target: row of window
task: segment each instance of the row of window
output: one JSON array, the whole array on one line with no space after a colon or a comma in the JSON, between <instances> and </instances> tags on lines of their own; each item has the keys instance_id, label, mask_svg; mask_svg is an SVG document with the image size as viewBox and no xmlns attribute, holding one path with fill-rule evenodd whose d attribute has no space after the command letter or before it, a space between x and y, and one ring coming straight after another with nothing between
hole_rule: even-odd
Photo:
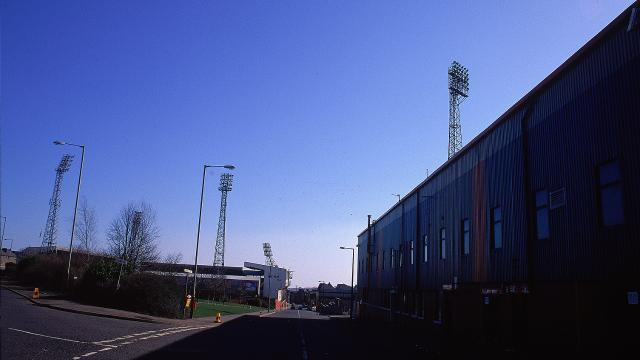
<instances>
[{"instance_id":1,"label":"row of window","mask_svg":"<svg viewBox=\"0 0 640 360\"><path fill-rule=\"evenodd\" d=\"M620 174L619 161L615 160L599 166L598 171L598 200L600 211L600 220L603 226L616 226L624 223L622 184ZM546 189L535 192L536 224L536 233L537 239L542 240L548 239L550 235L549 216L549 210L559 207L564 205L564 188L550 193ZM492 249L499 249L503 247L502 230L502 208L498 206L490 209L490 245ZM461 254L467 256L470 252L471 242L470 219L466 218L461 221ZM403 267L402 246L399 250L391 249L390 258L390 267L395 269L397 261L400 267ZM440 259L446 259L446 228L442 227L439 233L440 237L438 254ZM414 264L416 258L414 241L412 239L409 243L410 265ZM429 254L429 243L428 234L423 237L424 254ZM384 271L387 255L383 250L381 266ZM378 269L378 258L376 253L373 257L376 272ZM428 262L428 256L424 255L423 262Z\"/></svg>"}]
</instances>

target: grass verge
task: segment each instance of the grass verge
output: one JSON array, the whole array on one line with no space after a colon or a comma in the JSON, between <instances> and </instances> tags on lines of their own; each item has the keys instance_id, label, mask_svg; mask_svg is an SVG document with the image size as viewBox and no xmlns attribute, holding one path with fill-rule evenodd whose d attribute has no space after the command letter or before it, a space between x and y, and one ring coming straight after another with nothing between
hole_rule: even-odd
<instances>
[{"instance_id":1,"label":"grass verge","mask_svg":"<svg viewBox=\"0 0 640 360\"><path fill-rule=\"evenodd\" d=\"M240 314L265 310L265 308L227 302L225 303L212 302L203 299L199 299L198 304L194 317L199 317L216 316L217 313L220 313L221 315Z\"/></svg>"}]
</instances>

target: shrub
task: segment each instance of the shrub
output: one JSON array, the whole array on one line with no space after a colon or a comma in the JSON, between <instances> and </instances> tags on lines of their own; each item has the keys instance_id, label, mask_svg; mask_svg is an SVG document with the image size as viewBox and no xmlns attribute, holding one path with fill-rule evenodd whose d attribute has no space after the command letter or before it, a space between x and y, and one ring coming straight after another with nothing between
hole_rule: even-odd
<instances>
[{"instance_id":1,"label":"shrub","mask_svg":"<svg viewBox=\"0 0 640 360\"><path fill-rule=\"evenodd\" d=\"M96 259L89 264L85 270L80 280L74 290L74 296L76 299L98 305L109 306L113 306L116 298L115 293L116 285L119 269L119 265L109 259Z\"/></svg>"},{"instance_id":2,"label":"shrub","mask_svg":"<svg viewBox=\"0 0 640 360\"><path fill-rule=\"evenodd\" d=\"M180 314L180 309L182 298L182 289L178 284L173 277L166 277L145 273L134 273L121 280L121 287L118 293L118 297L119 307L128 310L166 317L178 317Z\"/></svg>"},{"instance_id":3,"label":"shrub","mask_svg":"<svg viewBox=\"0 0 640 360\"><path fill-rule=\"evenodd\" d=\"M38 287L54 290L63 289L66 287L67 272L67 263L62 257L55 254L39 255L26 258L20 261L17 266L17 276L20 281L26 284Z\"/></svg>"},{"instance_id":4,"label":"shrub","mask_svg":"<svg viewBox=\"0 0 640 360\"><path fill-rule=\"evenodd\" d=\"M88 264L78 267L72 267L72 274L78 276L78 280L73 282L72 293L73 298L85 303L108 307L112 307L164 317L177 317L181 314L180 309L184 288L178 284L174 277L166 277L145 273L122 274L120 289L116 291L116 287L120 266L110 259L106 258L95 258ZM34 256L26 258L19 262L16 268L18 279L25 284L50 290L61 290L66 289L67 269L67 258L56 254Z\"/></svg>"}]
</instances>

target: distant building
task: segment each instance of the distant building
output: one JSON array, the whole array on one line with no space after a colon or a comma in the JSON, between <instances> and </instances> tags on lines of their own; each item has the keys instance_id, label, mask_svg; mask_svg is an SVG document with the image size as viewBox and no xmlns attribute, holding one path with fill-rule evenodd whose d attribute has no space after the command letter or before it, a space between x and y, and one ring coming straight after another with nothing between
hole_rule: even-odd
<instances>
[{"instance_id":1,"label":"distant building","mask_svg":"<svg viewBox=\"0 0 640 360\"><path fill-rule=\"evenodd\" d=\"M5 248L1 248L0 261L0 270L5 270L7 264L16 264L17 260L16 254L13 252Z\"/></svg>"},{"instance_id":2,"label":"distant building","mask_svg":"<svg viewBox=\"0 0 640 360\"><path fill-rule=\"evenodd\" d=\"M277 267L270 267L260 264L245 262L243 267L224 266L218 278L217 268L210 265L198 265L198 283L197 287L198 297L218 299L224 297L231 299L268 298L269 293L277 308L285 304L288 296L287 291L290 282L288 269ZM194 272L194 264L145 263L142 268L144 272L167 276L173 276L183 284L189 279L188 292L193 283L193 275L185 273L185 269ZM223 280L224 284L219 282Z\"/></svg>"},{"instance_id":3,"label":"distant building","mask_svg":"<svg viewBox=\"0 0 640 360\"><path fill-rule=\"evenodd\" d=\"M223 266L221 273L221 277L218 277L216 268L210 265L198 265L198 271L197 275L198 279L197 289L198 297L220 299L224 298L231 299L247 299L259 297L261 279L262 275L261 271L239 267ZM194 271L194 264L147 263L143 264L143 271L149 273L166 276L174 276L178 282L184 284L188 277L189 283L186 290L191 294L191 287L193 283L193 273L187 274L184 270Z\"/></svg>"},{"instance_id":4,"label":"distant building","mask_svg":"<svg viewBox=\"0 0 640 360\"><path fill-rule=\"evenodd\" d=\"M272 299L277 298L278 292L280 290L286 290L290 285L290 279L289 272L287 269L275 266L268 266L261 264L245 262L243 267L261 271L263 276L262 280L263 280L261 288L261 296L266 298L270 295Z\"/></svg>"}]
</instances>

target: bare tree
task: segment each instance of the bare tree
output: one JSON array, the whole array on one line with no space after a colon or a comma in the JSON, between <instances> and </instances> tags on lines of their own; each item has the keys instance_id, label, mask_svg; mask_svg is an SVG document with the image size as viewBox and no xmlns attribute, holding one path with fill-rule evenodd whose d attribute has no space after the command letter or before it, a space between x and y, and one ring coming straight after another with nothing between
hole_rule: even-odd
<instances>
[{"instance_id":1,"label":"bare tree","mask_svg":"<svg viewBox=\"0 0 640 360\"><path fill-rule=\"evenodd\" d=\"M178 252L172 252L174 253L169 253L165 256L164 261L164 262L168 264L175 265L179 264L182 260L183 256L182 253Z\"/></svg>"},{"instance_id":2,"label":"bare tree","mask_svg":"<svg viewBox=\"0 0 640 360\"><path fill-rule=\"evenodd\" d=\"M178 252L172 252L174 253L169 253L165 256L164 261L165 264L168 272L174 272L178 271L177 269L177 265L181 262L183 257L182 253Z\"/></svg>"},{"instance_id":3,"label":"bare tree","mask_svg":"<svg viewBox=\"0 0 640 360\"><path fill-rule=\"evenodd\" d=\"M156 221L155 213L150 205L144 202L137 203L130 203L122 209L120 213L111 223L107 231L107 237L109 252L111 255L123 260L127 261L127 268L131 271L138 270L143 263L157 261L160 257L158 249L157 241L159 237L159 231Z\"/></svg>"},{"instance_id":4,"label":"bare tree","mask_svg":"<svg viewBox=\"0 0 640 360\"><path fill-rule=\"evenodd\" d=\"M89 206L86 198L83 198L79 207L79 219L76 232L77 236L77 249L80 249L86 252L87 260L89 260L90 256L97 248L96 240L97 236L97 222L95 210L94 208Z\"/></svg>"}]
</instances>

